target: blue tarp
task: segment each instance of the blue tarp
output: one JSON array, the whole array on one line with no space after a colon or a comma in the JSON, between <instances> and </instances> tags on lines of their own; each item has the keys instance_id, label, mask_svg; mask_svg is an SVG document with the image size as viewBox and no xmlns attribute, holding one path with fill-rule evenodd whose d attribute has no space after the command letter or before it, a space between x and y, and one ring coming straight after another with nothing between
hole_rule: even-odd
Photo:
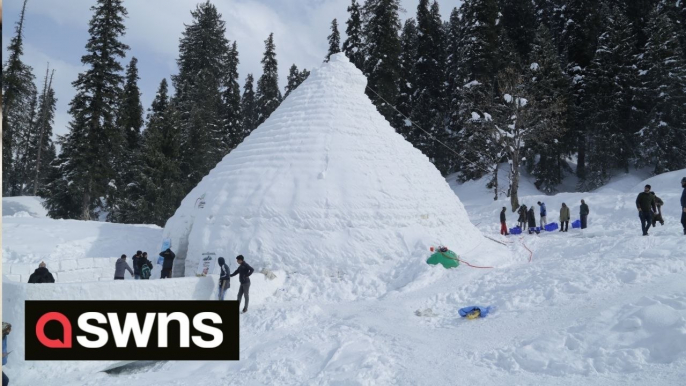
<instances>
[{"instance_id":1,"label":"blue tarp","mask_svg":"<svg viewBox=\"0 0 686 386\"><path fill-rule=\"evenodd\" d=\"M480 317L484 317L488 315L492 308L491 306L485 306L487 307L479 306L470 306L462 308L459 311L460 316L465 317L470 313L476 309L480 309Z\"/></svg>"}]
</instances>

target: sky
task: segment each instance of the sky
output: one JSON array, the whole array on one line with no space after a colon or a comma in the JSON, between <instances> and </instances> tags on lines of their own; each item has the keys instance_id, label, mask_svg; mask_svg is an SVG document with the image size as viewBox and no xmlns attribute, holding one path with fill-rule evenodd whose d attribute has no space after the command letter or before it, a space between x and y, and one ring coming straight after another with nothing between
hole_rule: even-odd
<instances>
[{"instance_id":1,"label":"sky","mask_svg":"<svg viewBox=\"0 0 686 386\"><path fill-rule=\"evenodd\" d=\"M279 67L279 82L283 93L289 68L294 63L300 68L312 69L320 66L327 52L331 21L337 17L343 43L350 0L212 0L226 23L226 36L231 42L236 41L239 53L239 74L242 86L247 73L252 73L256 79L262 74L261 60L264 50L264 41L273 31ZM33 67L37 85L40 91L48 62L51 68L56 70L53 84L58 100L54 128L54 135L67 134L69 121L68 104L76 92L71 84L85 68L80 62L88 37L88 23L92 16L91 6L95 4L96 0L29 0L24 25L24 62ZM149 108L161 80L177 73L178 44L185 25L192 22L191 12L201 0L124 0L129 15L125 20L126 34L121 40L131 47L121 62L123 68L134 55L138 60L142 104L145 110ZM2 54L4 59L24 0L3 0ZM418 0L400 0L404 10L400 15L403 20L415 16ZM447 20L453 7L458 7L462 0L439 0L443 19Z\"/></svg>"}]
</instances>

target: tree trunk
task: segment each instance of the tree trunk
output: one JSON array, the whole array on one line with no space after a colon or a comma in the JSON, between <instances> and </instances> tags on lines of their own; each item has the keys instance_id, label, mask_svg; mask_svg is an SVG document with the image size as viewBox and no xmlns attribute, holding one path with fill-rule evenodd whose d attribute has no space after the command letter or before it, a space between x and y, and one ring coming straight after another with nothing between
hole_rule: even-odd
<instances>
[{"instance_id":1,"label":"tree trunk","mask_svg":"<svg viewBox=\"0 0 686 386\"><path fill-rule=\"evenodd\" d=\"M514 150L513 154L510 173L511 173L510 185L509 189L510 193L510 198L512 210L513 214L519 207L518 196L519 170L519 150Z\"/></svg>"},{"instance_id":2,"label":"tree trunk","mask_svg":"<svg viewBox=\"0 0 686 386\"><path fill-rule=\"evenodd\" d=\"M81 220L87 221L91 220L89 206L90 208L90 195L91 190L92 178L89 178L89 181L86 187L86 191L83 194L82 199Z\"/></svg>"},{"instance_id":3,"label":"tree trunk","mask_svg":"<svg viewBox=\"0 0 686 386\"><path fill-rule=\"evenodd\" d=\"M493 178L492 183L494 191L494 201L498 201L498 175L499 165L496 161L496 164L493 173Z\"/></svg>"},{"instance_id":4,"label":"tree trunk","mask_svg":"<svg viewBox=\"0 0 686 386\"><path fill-rule=\"evenodd\" d=\"M580 179L584 179L586 174L585 167L585 158L586 154L585 143L585 137L583 132L579 134L578 141L578 152L577 167L576 174Z\"/></svg>"}]
</instances>

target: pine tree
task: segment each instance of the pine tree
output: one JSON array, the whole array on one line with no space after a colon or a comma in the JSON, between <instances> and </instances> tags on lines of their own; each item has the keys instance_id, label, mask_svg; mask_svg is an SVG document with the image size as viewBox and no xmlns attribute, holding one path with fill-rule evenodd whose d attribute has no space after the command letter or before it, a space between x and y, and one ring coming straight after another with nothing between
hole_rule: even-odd
<instances>
[{"instance_id":1,"label":"pine tree","mask_svg":"<svg viewBox=\"0 0 686 386\"><path fill-rule=\"evenodd\" d=\"M241 109L243 114L242 118L243 138L250 134L258 125L258 110L257 101L254 89L254 79L252 74L248 74L245 82L244 89L241 101Z\"/></svg>"},{"instance_id":2,"label":"pine tree","mask_svg":"<svg viewBox=\"0 0 686 386\"><path fill-rule=\"evenodd\" d=\"M587 147L588 161L586 177L580 186L580 190L587 191L595 189L608 182L613 168L622 168L628 173L631 160L636 158L634 138L642 123L642 119L637 113L634 89L638 83L635 59L636 35L631 24L620 8L616 7L605 18L603 24L605 28L598 40L598 46L594 58L586 71L586 95L581 107L586 117L585 125L588 129Z\"/></svg>"},{"instance_id":3,"label":"pine tree","mask_svg":"<svg viewBox=\"0 0 686 386\"><path fill-rule=\"evenodd\" d=\"M285 87L284 99L300 85L304 80L303 75L304 74L300 72L294 63L289 69L289 73L287 77L287 84ZM307 70L302 70L305 71Z\"/></svg>"},{"instance_id":4,"label":"pine tree","mask_svg":"<svg viewBox=\"0 0 686 386\"><path fill-rule=\"evenodd\" d=\"M127 14L121 0L98 0L97 4L91 8L94 14L90 22L90 38L86 46L87 54L82 57L82 63L89 67L72 83L77 92L70 104L69 113L73 116L70 125L70 133L62 139L62 152L57 161L57 173L50 173L54 178L43 192L48 213L52 217L65 218L94 219L96 208L103 208L101 198L106 196L111 189L115 175L114 164L116 152L125 140L115 122L117 99L121 94L122 67L116 58L123 58L128 47L118 39L125 33L123 19Z\"/></svg>"},{"instance_id":5,"label":"pine tree","mask_svg":"<svg viewBox=\"0 0 686 386\"><path fill-rule=\"evenodd\" d=\"M226 128L224 138L224 146L229 152L244 140L242 121L240 84L238 82L238 67L239 61L238 56L237 43L234 41L228 54L227 61L227 70L225 82L226 86L222 96L223 102L223 110L222 114L224 122Z\"/></svg>"},{"instance_id":6,"label":"pine tree","mask_svg":"<svg viewBox=\"0 0 686 386\"><path fill-rule=\"evenodd\" d=\"M11 178L6 184L11 185L10 190L13 195L25 195L30 188L28 185L31 180L31 168L34 163L35 156L35 152L34 144L36 135L37 121L37 112L38 96L34 93L28 108L29 114L24 126L19 129L15 135L14 142L13 168Z\"/></svg>"},{"instance_id":7,"label":"pine tree","mask_svg":"<svg viewBox=\"0 0 686 386\"><path fill-rule=\"evenodd\" d=\"M346 23L347 25L346 31L347 37L342 46L342 50L353 64L359 69L363 71L365 60L364 56L363 35L363 24L362 24L360 7L356 0L352 0L350 6L346 9L351 15Z\"/></svg>"},{"instance_id":8,"label":"pine tree","mask_svg":"<svg viewBox=\"0 0 686 386\"><path fill-rule=\"evenodd\" d=\"M331 24L331 29L332 33L328 37L329 46L327 55L324 62L328 62L331 56L336 53L340 52L340 33L339 35L337 20L334 18Z\"/></svg>"},{"instance_id":9,"label":"pine tree","mask_svg":"<svg viewBox=\"0 0 686 386\"><path fill-rule=\"evenodd\" d=\"M643 83L640 90L643 104L648 112L647 123L638 133L638 149L640 153L642 164L654 166L654 173L658 174L685 168L686 164L686 87L686 62L682 48L679 43L680 32L674 22L669 18L665 9L658 8L651 16L648 26L648 38L644 52L639 61L638 66Z\"/></svg>"},{"instance_id":10,"label":"pine tree","mask_svg":"<svg viewBox=\"0 0 686 386\"><path fill-rule=\"evenodd\" d=\"M121 221L128 223L152 223L163 226L174 213L185 195L185 187L182 182L179 158L180 154L181 133L178 127L178 113L169 102L167 80L163 79L160 85L155 98L149 111L147 128L144 132L139 162L135 166L136 179L126 187L126 193L129 199L122 203L121 212Z\"/></svg>"},{"instance_id":11,"label":"pine tree","mask_svg":"<svg viewBox=\"0 0 686 386\"><path fill-rule=\"evenodd\" d=\"M401 37L401 52L399 60L400 67L399 90L397 108L404 117L411 117L412 113L414 95L416 90L415 61L417 54L417 26L414 18L410 18L405 21ZM401 126L398 131L403 137L414 145L419 141L411 135L414 133L411 121L404 118L404 125Z\"/></svg>"},{"instance_id":12,"label":"pine tree","mask_svg":"<svg viewBox=\"0 0 686 386\"><path fill-rule=\"evenodd\" d=\"M261 62L263 65L263 73L258 82L256 95L258 116L257 121L258 126L266 120L281 103L282 97L278 84L278 62L277 64L273 33L271 33L265 43L265 51L264 56Z\"/></svg>"},{"instance_id":13,"label":"pine tree","mask_svg":"<svg viewBox=\"0 0 686 386\"><path fill-rule=\"evenodd\" d=\"M32 144L31 159L36 160L31 165L31 174L29 178L34 177L30 184L30 194L36 196L38 191L47 180L49 171L49 166L56 157L56 150L52 139L53 129L52 127L56 110L56 103L55 92L52 85L55 70L53 70L48 81L48 71L46 70L45 84L36 115L36 126L34 139Z\"/></svg>"},{"instance_id":14,"label":"pine tree","mask_svg":"<svg viewBox=\"0 0 686 386\"><path fill-rule=\"evenodd\" d=\"M534 39L537 23L533 1L509 0L500 0L501 17L499 25L507 31L508 37L512 40L517 52L518 56L523 59L527 59Z\"/></svg>"},{"instance_id":15,"label":"pine tree","mask_svg":"<svg viewBox=\"0 0 686 386\"><path fill-rule=\"evenodd\" d=\"M3 196L18 194L19 185L14 172L15 164L13 159L17 154L16 141L28 132L32 126L31 117L34 112L31 105L37 93L34 83L35 78L31 67L22 62L23 48L23 30L27 0L24 1L19 20L15 28L15 34L10 41L8 48L8 58L3 67L1 76L3 108L2 121L2 132L3 152L2 166ZM21 164L16 166L21 168Z\"/></svg>"},{"instance_id":16,"label":"pine tree","mask_svg":"<svg viewBox=\"0 0 686 386\"><path fill-rule=\"evenodd\" d=\"M397 81L400 71L398 59L401 50L399 35L401 26L399 16L399 0L369 0L364 4L362 16L366 22L364 27L365 49L365 61L364 72L368 80L367 94L382 115L397 129L404 125L404 119L395 111L394 107L397 103L398 93Z\"/></svg>"},{"instance_id":17,"label":"pine tree","mask_svg":"<svg viewBox=\"0 0 686 386\"><path fill-rule=\"evenodd\" d=\"M134 152L140 147L140 131L143 125L143 109L140 97L141 93L137 83L139 79L137 66L138 60L133 56L131 60L126 68L125 83L120 101L118 105L119 109L117 118L118 122L118 126L122 129L127 140L126 153Z\"/></svg>"},{"instance_id":18,"label":"pine tree","mask_svg":"<svg viewBox=\"0 0 686 386\"><path fill-rule=\"evenodd\" d=\"M487 173L492 167L491 160L483 155L488 153L493 129L492 115L494 114L495 80L498 62L497 57L498 30L497 21L498 9L496 0L469 0L462 3L460 10L460 23L457 59L458 74L454 83L458 86L453 92L449 124L450 130L456 134L456 141L459 145L460 157L458 166L459 176L462 180L476 179Z\"/></svg>"},{"instance_id":19,"label":"pine tree","mask_svg":"<svg viewBox=\"0 0 686 386\"><path fill-rule=\"evenodd\" d=\"M573 80L571 93L573 97L570 113L570 131L565 141L569 143L575 142L577 155L577 176L581 179L585 179L586 169L586 128L584 124L584 113L581 107L586 86L584 80L586 68L590 63L595 53L597 37L600 30L600 6L598 0L569 0L565 6L564 11L565 24L561 34L559 51L563 56L568 76Z\"/></svg>"},{"instance_id":20,"label":"pine tree","mask_svg":"<svg viewBox=\"0 0 686 386\"><path fill-rule=\"evenodd\" d=\"M428 131L434 137L441 135L444 131L444 83L445 51L442 24L438 4L435 0L429 7L429 0L420 0L417 10L417 50L415 58L415 68L416 90L414 94L413 107L411 119L415 122L421 122L423 130ZM438 158L446 158L436 150L441 150L427 133L416 130L412 136L416 141L414 145L432 160L443 174L448 171L444 162L439 162Z\"/></svg>"},{"instance_id":21,"label":"pine tree","mask_svg":"<svg viewBox=\"0 0 686 386\"><path fill-rule=\"evenodd\" d=\"M529 61L530 63L525 70L526 84L528 91L534 121L530 126L534 127L533 140L529 141L527 152L527 165L531 174L536 177L535 185L540 190L547 193L553 193L562 180L563 158L564 150L561 146L561 140L566 132L568 119L569 89L570 81L560 66L552 38L546 26L541 25L537 30Z\"/></svg>"},{"instance_id":22,"label":"pine tree","mask_svg":"<svg viewBox=\"0 0 686 386\"><path fill-rule=\"evenodd\" d=\"M126 187L133 183L136 176L134 169L138 162L141 138L140 131L143 125L143 108L140 99L141 94L137 84L139 79L137 66L138 60L133 56L125 72L125 84L118 102L117 113L117 125L125 139L118 150L114 152L115 171L114 186L107 197L107 206L108 212L107 221L114 222L122 222L119 209L129 197L126 193Z\"/></svg>"},{"instance_id":23,"label":"pine tree","mask_svg":"<svg viewBox=\"0 0 686 386\"><path fill-rule=\"evenodd\" d=\"M462 127L459 114L460 88L463 84L462 80L461 65L461 48L462 28L460 12L457 7L452 9L445 35L446 40L445 44L446 50L445 81L446 87L446 131L444 136L445 142L450 144L457 143L457 137L459 132ZM448 170L456 170L459 161L458 157L452 155L443 158L444 167Z\"/></svg>"},{"instance_id":24,"label":"pine tree","mask_svg":"<svg viewBox=\"0 0 686 386\"><path fill-rule=\"evenodd\" d=\"M177 61L179 73L171 78L176 92L174 99L175 106L178 111L181 129L181 167L184 178L187 182L186 191L192 189L221 159L228 151L227 144L226 107L223 98L229 71L228 67L232 49L225 35L226 27L221 15L213 4L208 1L198 5L191 13L193 20L191 24L187 24L179 45L179 57Z\"/></svg>"}]
</instances>

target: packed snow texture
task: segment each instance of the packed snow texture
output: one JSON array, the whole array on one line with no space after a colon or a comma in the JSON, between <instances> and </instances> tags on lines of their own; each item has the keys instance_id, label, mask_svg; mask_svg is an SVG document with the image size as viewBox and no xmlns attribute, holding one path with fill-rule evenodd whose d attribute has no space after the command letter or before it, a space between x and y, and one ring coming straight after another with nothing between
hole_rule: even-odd
<instances>
[{"instance_id":1,"label":"packed snow texture","mask_svg":"<svg viewBox=\"0 0 686 386\"><path fill-rule=\"evenodd\" d=\"M158 253L162 229L154 225L126 225L92 221L58 220L48 218L37 197L3 197L2 252L3 273L9 280L25 282L41 261L45 262L48 268L59 282L91 281L101 278L112 280L114 272L114 262L122 253L130 257L138 250L147 251L152 257Z\"/></svg>"},{"instance_id":2,"label":"packed snow texture","mask_svg":"<svg viewBox=\"0 0 686 386\"><path fill-rule=\"evenodd\" d=\"M176 256L174 274L192 276L203 253L212 253L232 259L241 253L252 265L297 272L305 281L329 281L329 276L345 274L355 296L375 297L412 280L417 273L416 266L425 261L430 245L445 244L460 254L474 249L482 239L480 232L471 224L463 206L428 158L398 134L379 113L365 94L366 78L343 54L337 54L310 75L279 107L270 117L217 165L183 201L180 207L165 226L164 237L170 237ZM332 298L350 298L350 290L326 292ZM311 291L292 296L314 296Z\"/></svg>"}]
</instances>

